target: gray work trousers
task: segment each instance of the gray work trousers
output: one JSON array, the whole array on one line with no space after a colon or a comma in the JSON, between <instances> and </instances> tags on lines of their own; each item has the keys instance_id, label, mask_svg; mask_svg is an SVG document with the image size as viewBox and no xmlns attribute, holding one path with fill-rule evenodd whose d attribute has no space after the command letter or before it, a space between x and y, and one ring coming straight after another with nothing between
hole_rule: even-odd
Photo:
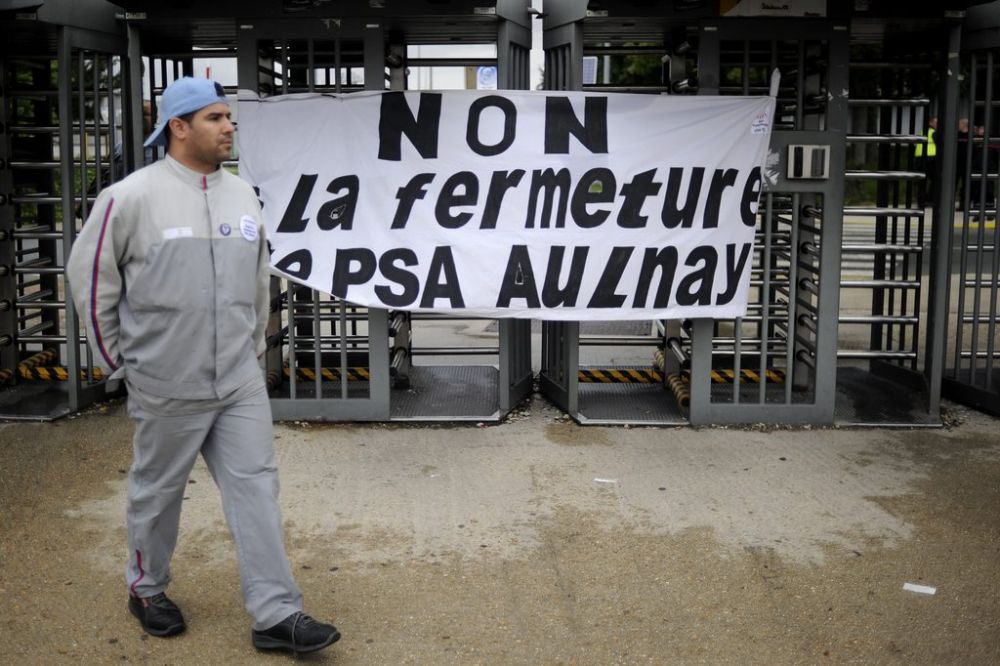
<instances>
[{"instance_id":1,"label":"gray work trousers","mask_svg":"<svg viewBox=\"0 0 1000 666\"><path fill-rule=\"evenodd\" d=\"M236 546L244 603L256 629L267 629L303 607L301 594L292 576L283 543L283 528L277 500L279 485L273 447L273 429L268 394L264 390L211 411L169 416L151 414L130 398L128 408L136 426L133 444L134 458L129 477L127 516L129 556L125 579L133 596L148 597L164 591L170 580L170 564L177 539L182 502L196 457L200 452L221 493L225 516Z\"/></svg>"}]
</instances>

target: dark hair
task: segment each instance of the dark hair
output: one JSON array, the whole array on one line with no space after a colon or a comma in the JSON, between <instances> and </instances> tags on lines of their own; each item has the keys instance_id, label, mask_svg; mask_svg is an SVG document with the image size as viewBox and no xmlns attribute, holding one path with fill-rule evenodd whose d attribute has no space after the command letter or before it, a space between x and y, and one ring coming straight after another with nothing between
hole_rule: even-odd
<instances>
[{"instance_id":1,"label":"dark hair","mask_svg":"<svg viewBox=\"0 0 1000 666\"><path fill-rule=\"evenodd\" d=\"M164 147L169 148L169 145L171 137L169 122L170 119L168 119L167 123L163 130L166 142ZM187 123L191 123L191 122L197 111L177 116L173 116Z\"/></svg>"}]
</instances>

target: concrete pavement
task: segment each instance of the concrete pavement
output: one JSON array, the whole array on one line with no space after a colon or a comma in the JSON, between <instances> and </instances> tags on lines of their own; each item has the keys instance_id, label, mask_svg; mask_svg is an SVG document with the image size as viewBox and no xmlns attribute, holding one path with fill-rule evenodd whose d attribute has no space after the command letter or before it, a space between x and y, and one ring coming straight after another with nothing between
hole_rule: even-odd
<instances>
[{"instance_id":1,"label":"concrete pavement","mask_svg":"<svg viewBox=\"0 0 1000 666\"><path fill-rule=\"evenodd\" d=\"M580 427L537 396L499 426L279 423L276 439L290 558L312 615L334 621L345 636L336 646L301 661L337 664L983 664L1000 662L1000 421L948 404L946 430ZM121 403L108 403L70 420L0 425L0 653L9 664L214 663L278 663L288 657L255 652L240 601L234 555L215 486L202 463L191 476L170 594L187 613L189 631L173 640L147 638L126 611L123 572L125 472L130 462L130 426ZM935 587L933 596L904 590L904 582Z\"/></svg>"}]
</instances>

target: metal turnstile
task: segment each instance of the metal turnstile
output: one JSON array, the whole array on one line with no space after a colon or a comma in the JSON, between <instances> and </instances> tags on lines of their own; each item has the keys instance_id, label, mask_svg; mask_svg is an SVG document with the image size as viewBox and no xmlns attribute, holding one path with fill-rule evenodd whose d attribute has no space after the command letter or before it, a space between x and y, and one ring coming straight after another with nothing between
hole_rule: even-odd
<instances>
[{"instance_id":1,"label":"metal turnstile","mask_svg":"<svg viewBox=\"0 0 1000 666\"><path fill-rule=\"evenodd\" d=\"M70 247L98 192L133 168L132 138L122 130L136 120L124 92L128 79L124 36L79 26L46 23L43 8L38 15L18 16L5 34L18 35L7 42L0 57L2 88L0 154L0 327L0 418L48 420L69 414L106 395L104 379L96 367L68 295L64 272ZM82 24L118 29L111 13L84 2L77 17Z\"/></svg>"},{"instance_id":2,"label":"metal turnstile","mask_svg":"<svg viewBox=\"0 0 1000 666\"><path fill-rule=\"evenodd\" d=\"M497 321L495 345L470 346L452 341L442 343L433 326L451 326L467 320L361 308L287 281L274 279L268 372L275 418L284 419L353 420L495 420L501 418L532 390L530 322ZM499 88L528 88L528 52L530 48L530 29L525 15L521 23L499 19L486 24L496 42L496 56L488 61L412 57L407 51L406 34L370 20L241 22L238 49L239 86L263 95L308 92L348 93L355 90L407 89L409 67L497 65ZM426 24L421 29L422 40L444 39ZM477 365L467 363L472 356L487 361ZM483 30L467 39L482 39Z\"/></svg>"},{"instance_id":3,"label":"metal turnstile","mask_svg":"<svg viewBox=\"0 0 1000 666\"><path fill-rule=\"evenodd\" d=\"M846 95L826 95L829 90L847 90L848 32L845 24L823 19L771 21L756 19L705 20L686 23L676 16L637 25L642 32L631 45L614 43L610 18L596 22L590 39L586 21L556 15L545 35L547 86L559 89L581 88L580 45L595 42L594 53L611 55L629 49L662 49L664 69L660 86L643 82L621 88L630 92L767 95L773 71L783 72L771 149L780 159L761 200L747 316L733 321L659 321L645 344L657 346L658 384L608 387L579 382L586 339L577 323L546 322L543 332L541 384L547 395L580 422L691 423L701 424L757 421L832 423L841 224L843 155L847 104ZM785 177L789 145L823 145L829 160L828 177L799 181ZM619 338L619 349L628 339Z\"/></svg>"},{"instance_id":4,"label":"metal turnstile","mask_svg":"<svg viewBox=\"0 0 1000 666\"><path fill-rule=\"evenodd\" d=\"M842 180L847 107L848 26L842 22L820 19L789 20L778 24L749 20L702 21L698 47L698 94L767 94L771 72L781 72L770 150L778 159L777 167L769 172L759 206L757 236L747 316L729 321L694 320L691 335L691 423L696 424L753 422L832 423L842 220ZM828 158L827 173L794 179L786 166L797 146L818 146ZM719 370L732 374L732 384L712 381ZM750 371L752 381L744 381L745 371Z\"/></svg>"},{"instance_id":5,"label":"metal turnstile","mask_svg":"<svg viewBox=\"0 0 1000 666\"><path fill-rule=\"evenodd\" d=\"M966 378L977 376L983 388L988 367L995 367L995 316L989 312L989 220L983 221L983 251L968 255L967 266L984 265L980 278L967 276L964 309L978 298L979 311L963 314L964 335L947 331L947 240L952 218L940 202L950 199L950 176L926 177L948 167L955 148L938 144L937 160L919 159L915 148L926 143L924 129L931 114L941 115L943 127L952 121L959 87L957 63L946 60L959 51L961 12L928 9L923 16L899 16L882 7L860 8L829 10L827 18L722 18L710 7L687 12L625 3L604 9L559 5L546 22L546 83L551 88L679 94L767 95L771 71L781 73L768 182L761 198L747 315L737 320L659 321L653 333L659 377L675 394L623 388L592 388L581 383L588 338L575 323L547 323L543 330L541 385L548 396L580 422L666 423L678 418L696 424L755 422L921 426L940 426L940 391L946 334L967 341L955 358L982 358L980 371L965 369ZM583 58L601 74L607 60L621 54L662 53L661 80L635 78L643 71L657 73L655 64L632 61L609 86L584 81ZM826 161L825 173L789 173L788 164L796 149ZM992 195L984 185L984 215L988 215ZM969 339L978 324L976 344Z\"/></svg>"},{"instance_id":6,"label":"metal turnstile","mask_svg":"<svg viewBox=\"0 0 1000 666\"><path fill-rule=\"evenodd\" d=\"M389 357L387 312L358 307L284 279L273 278L272 283L272 313L268 329L267 374L275 419L339 420L389 420ZM256 91L261 96L302 92L324 92L345 93L361 89L384 89L383 31L359 21L339 21L331 28L319 22L242 21L237 46L239 88Z\"/></svg>"},{"instance_id":7,"label":"metal turnstile","mask_svg":"<svg viewBox=\"0 0 1000 666\"><path fill-rule=\"evenodd\" d=\"M541 362L538 382L546 396L580 423L603 424L625 423L678 424L687 422L686 416L668 389L664 368L656 366L655 358L663 359L667 333L675 328L671 323L650 321L595 322L543 321L541 327ZM545 57L545 88L551 90L583 90L601 92L661 93L668 89L661 84L660 59L666 48L663 29L655 23L638 25L626 30L616 22L613 27L585 21L580 7L561 5L552 9L545 21L544 41ZM625 84L611 82L610 71L620 66L623 58L637 56L654 63L647 75ZM584 81L584 62L593 76ZM587 33L592 26L596 34Z\"/></svg>"},{"instance_id":8,"label":"metal turnstile","mask_svg":"<svg viewBox=\"0 0 1000 666\"><path fill-rule=\"evenodd\" d=\"M851 62L850 127L845 185L850 200L845 207L837 379L837 423L848 425L940 425L939 401L931 387L940 383L933 364L924 362L941 338L935 327L935 307L946 295L932 286L933 258L945 251L934 243L934 226L948 225L947 210L939 221L936 189L942 184L936 176L944 150L938 144L936 157L929 159L926 130L933 117L944 116L946 100L935 79L944 67L943 54L948 32L941 24L937 40L916 39L903 33L887 39L873 35L855 40L857 55ZM911 44L920 44L928 53L913 54Z\"/></svg>"},{"instance_id":9,"label":"metal turnstile","mask_svg":"<svg viewBox=\"0 0 1000 666\"><path fill-rule=\"evenodd\" d=\"M1000 415L1000 327L997 320L1000 307L1000 238L997 227L997 199L1000 187L1000 43L996 39L996 28L988 34L974 32L962 41L969 46L961 61L967 97L959 105L959 117L968 120L968 135L956 137L957 146L958 202L961 210L951 228L951 269L948 282L950 297L949 343L944 361L945 367L943 390L946 397L971 405L995 415ZM970 19L966 25L974 30L991 27Z\"/></svg>"}]
</instances>

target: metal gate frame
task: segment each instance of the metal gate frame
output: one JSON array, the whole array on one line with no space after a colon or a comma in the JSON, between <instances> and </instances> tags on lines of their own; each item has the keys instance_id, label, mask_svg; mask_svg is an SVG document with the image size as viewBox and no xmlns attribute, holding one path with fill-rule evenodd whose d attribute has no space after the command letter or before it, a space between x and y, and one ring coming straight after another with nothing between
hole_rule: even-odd
<instances>
[{"instance_id":1,"label":"metal gate frame","mask_svg":"<svg viewBox=\"0 0 1000 666\"><path fill-rule=\"evenodd\" d=\"M500 89L515 90L530 90L530 52L532 44L531 16L526 13L522 0L498 0L497 13L500 23L497 37L498 85ZM499 367L499 410L501 414L506 414L531 393L534 381L531 350L532 344L530 320L502 319L498 321Z\"/></svg>"},{"instance_id":2,"label":"metal gate frame","mask_svg":"<svg viewBox=\"0 0 1000 666\"><path fill-rule=\"evenodd\" d=\"M342 301L335 301L339 316L339 395L334 397L323 395L323 359L318 347L323 328L319 313L319 293L275 276L272 280L272 315L268 330L269 348L266 355L268 374L280 378L286 361L289 365L288 379L290 393L288 397L270 397L274 419L385 421L390 419L389 327L387 310L373 308L359 311ZM309 43L310 59L314 40L335 41L338 45L344 40L361 41L363 48L364 88L368 90L384 90L384 32L381 24L370 20L346 18L326 21L314 20L271 20L260 22L240 21L237 39L237 72L239 89L260 92L258 44L263 41L303 40ZM352 318L361 317L366 323L368 370L367 395L349 395L349 364L346 337L348 308ZM312 371L311 387L312 395L305 397L298 393L299 352L295 344L295 337L299 332L295 312L311 301L313 305L312 332L314 347L312 367L303 364L303 369ZM289 321L283 322L281 316L281 300L284 293ZM283 329L288 331L288 359L283 359L284 341ZM313 89L312 68L309 64L308 88ZM282 80L282 91L287 90L287 75Z\"/></svg>"},{"instance_id":3,"label":"metal gate frame","mask_svg":"<svg viewBox=\"0 0 1000 666\"><path fill-rule=\"evenodd\" d=\"M847 112L849 26L833 19L790 19L779 22L756 19L729 19L701 22L698 52L699 94L719 94L720 47L723 40L805 40L824 41L828 44L826 125L824 129L783 131L772 130L770 152L780 157L777 184L765 186L760 199L767 229L770 223L770 198L776 191L793 195L790 289L788 294L790 314L787 326L786 389L783 401L765 400L765 380L756 396L748 399L735 380L727 402L713 401L712 353L715 342L715 321L695 319L692 332L690 415L692 425L764 422L831 424L834 419L839 283L843 213L843 182ZM798 257L809 241L796 237L803 220L799 205L799 195L823 195L819 250L818 283L801 284L811 278L797 276ZM788 144L824 145L829 147L829 179L796 181L785 178ZM814 350L797 344L799 323L795 313L796 293L805 286L809 287L816 299ZM812 399L800 402L791 395L792 384L805 375L811 384ZM733 372L737 378L741 373L741 319L735 321ZM761 343L761 369L768 367L767 344ZM766 267L771 249L766 240L761 250ZM765 318L773 303L764 300L762 304Z\"/></svg>"},{"instance_id":4,"label":"metal gate frame","mask_svg":"<svg viewBox=\"0 0 1000 666\"><path fill-rule=\"evenodd\" d=\"M329 420L390 420L462 418L458 416L393 416L391 363L400 359L407 363L410 332L409 318L400 326L389 323L390 312L380 309L367 309L369 367L367 398L347 396L346 367L341 369L342 396L335 398L272 397L272 407L276 418L309 418ZM237 50L240 89L257 90L258 65L256 61L257 43L261 40L355 39L364 41L365 88L379 90L383 81L385 32L381 24L369 20L345 18L327 22L294 19L269 21L259 26L249 21L240 23ZM499 351L497 384L497 418L508 412L531 392L533 385L531 362L531 330L529 321L499 320L498 325ZM525 16L518 17L512 2L498 3L499 30L496 36L500 87L510 89L523 89L529 86L528 54L531 42L530 22ZM402 89L401 70L391 69L389 76L390 87ZM315 396L322 395L320 367L314 367ZM283 362L274 350L269 355L269 368L271 372ZM390 355L390 337L402 336L404 349L394 348ZM280 323L274 321L269 333L273 335L283 328ZM390 45L390 52L400 55L406 47ZM476 420L490 417L477 414ZM273 289L277 297L283 290Z\"/></svg>"},{"instance_id":5,"label":"metal gate frame","mask_svg":"<svg viewBox=\"0 0 1000 666\"><path fill-rule=\"evenodd\" d=\"M575 417L579 411L579 384L578 379L580 322L543 321L541 340L541 366L539 374L539 384L544 395L561 409ZM580 7L572 6L558 6L545 10L548 14L543 40L543 47L545 55L544 86L545 90L578 90L582 89L583 35Z\"/></svg>"},{"instance_id":6,"label":"metal gate frame","mask_svg":"<svg viewBox=\"0 0 1000 666\"><path fill-rule=\"evenodd\" d=\"M692 341L689 419L693 425L761 421L797 423L833 423L834 411L839 274L843 199L842 181L846 130L847 106L846 93L833 95L827 104L826 128L773 133L771 150L782 156L780 169L783 175L784 153L790 143L829 145L831 179L824 181L787 181L782 174L779 189L796 197L823 194L823 220L819 259L825 273L836 277L816 285L819 304L815 349L809 351L809 358L794 354L788 361L789 380L786 386L791 389L792 375L809 375L813 380L812 402L802 402L787 394L783 403L764 399L764 384L760 385L759 399L741 401L740 382L733 382L731 402L713 402L713 355L715 321L695 319L690 326ZM825 40L829 46L828 90L846 92L849 37L847 24L831 19L725 19L705 19L696 23L700 29L698 76L699 94L718 94L719 44L722 39L753 39ZM579 322L543 322L541 385L547 397L574 417L579 416L579 389L578 376L580 329ZM558 6L547 21L544 44L546 55L546 89L581 89L583 30L581 7ZM740 376L741 349L738 335L733 359L735 376ZM666 333L680 329L677 322L667 322ZM795 324L789 326L788 338L795 338ZM766 367L763 345L761 366ZM761 211L767 206L762 195ZM674 399L665 391L664 400ZM800 222L796 211L794 225ZM807 362L814 367L803 369Z\"/></svg>"}]
</instances>

